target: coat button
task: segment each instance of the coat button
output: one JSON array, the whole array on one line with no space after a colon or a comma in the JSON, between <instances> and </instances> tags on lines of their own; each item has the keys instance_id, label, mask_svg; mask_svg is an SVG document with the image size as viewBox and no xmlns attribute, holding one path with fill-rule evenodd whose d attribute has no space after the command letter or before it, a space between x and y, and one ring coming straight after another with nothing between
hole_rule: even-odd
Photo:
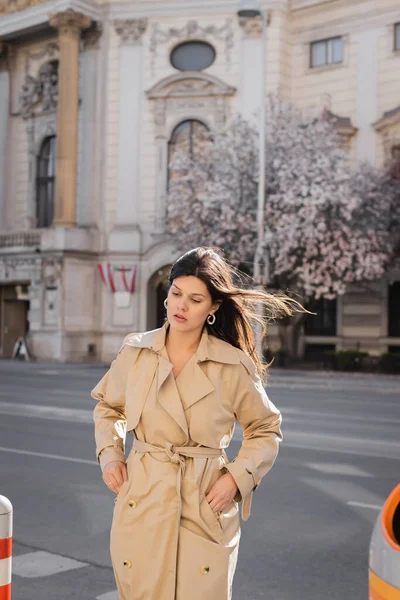
<instances>
[{"instance_id":1,"label":"coat button","mask_svg":"<svg viewBox=\"0 0 400 600\"><path fill-rule=\"evenodd\" d=\"M132 508L136 508L137 504L137 502L132 498L130 498L128 502L128 505Z\"/></svg>"},{"instance_id":2,"label":"coat button","mask_svg":"<svg viewBox=\"0 0 400 600\"><path fill-rule=\"evenodd\" d=\"M207 565L203 565L205 566L202 566L200 570L201 574L203 574L204 575L209 573L210 567Z\"/></svg>"},{"instance_id":3,"label":"coat button","mask_svg":"<svg viewBox=\"0 0 400 600\"><path fill-rule=\"evenodd\" d=\"M124 563L123 563L126 568L129 569L132 567L132 562L129 560L124 560Z\"/></svg>"}]
</instances>

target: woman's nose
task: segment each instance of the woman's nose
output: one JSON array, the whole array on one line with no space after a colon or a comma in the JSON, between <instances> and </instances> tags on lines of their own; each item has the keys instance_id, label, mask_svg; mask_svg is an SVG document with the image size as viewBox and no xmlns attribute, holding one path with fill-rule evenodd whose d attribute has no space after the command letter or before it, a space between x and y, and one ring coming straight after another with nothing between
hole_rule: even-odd
<instances>
[{"instance_id":1,"label":"woman's nose","mask_svg":"<svg viewBox=\"0 0 400 600\"><path fill-rule=\"evenodd\" d=\"M187 304L182 298L178 304L178 310L183 311L187 311Z\"/></svg>"}]
</instances>

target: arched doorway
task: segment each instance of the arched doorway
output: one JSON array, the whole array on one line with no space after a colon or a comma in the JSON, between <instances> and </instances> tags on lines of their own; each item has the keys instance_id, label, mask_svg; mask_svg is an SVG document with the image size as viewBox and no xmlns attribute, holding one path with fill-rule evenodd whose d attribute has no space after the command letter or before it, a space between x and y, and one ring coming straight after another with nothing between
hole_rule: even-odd
<instances>
[{"instance_id":1,"label":"arched doorway","mask_svg":"<svg viewBox=\"0 0 400 600\"><path fill-rule=\"evenodd\" d=\"M168 292L168 276L172 265L166 265L155 272L149 280L148 285L148 291L147 295L148 299L147 322L147 330L150 330L161 327L165 321L166 312L164 306L164 301Z\"/></svg>"}]
</instances>

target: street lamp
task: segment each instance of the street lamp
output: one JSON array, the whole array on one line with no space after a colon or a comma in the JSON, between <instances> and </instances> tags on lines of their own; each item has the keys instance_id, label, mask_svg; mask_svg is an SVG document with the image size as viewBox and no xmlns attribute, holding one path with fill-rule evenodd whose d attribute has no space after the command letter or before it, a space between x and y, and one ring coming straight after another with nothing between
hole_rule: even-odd
<instances>
[{"instance_id":1,"label":"street lamp","mask_svg":"<svg viewBox=\"0 0 400 600\"><path fill-rule=\"evenodd\" d=\"M264 225L265 182L265 101L266 39L267 17L266 11L261 9L259 0L240 0L237 13L238 17L247 18L253 18L262 17L262 56L260 68L261 72L261 86L260 109L259 132L259 171L258 190L257 213L257 244L254 257L253 270L253 277L258 288L262 287L262 284L267 282L262 281L261 266L261 261L263 253ZM261 331L259 326L257 326L256 333L256 341L257 349L261 354ZM268 264L266 264L267 273L269 274ZM262 314L260 306L259 314Z\"/></svg>"}]
</instances>

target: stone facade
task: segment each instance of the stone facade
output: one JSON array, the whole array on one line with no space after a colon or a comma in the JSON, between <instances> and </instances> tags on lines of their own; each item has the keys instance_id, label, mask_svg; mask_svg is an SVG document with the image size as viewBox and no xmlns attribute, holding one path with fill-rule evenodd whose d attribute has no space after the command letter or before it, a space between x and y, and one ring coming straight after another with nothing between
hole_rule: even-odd
<instances>
[{"instance_id":1,"label":"stone facade","mask_svg":"<svg viewBox=\"0 0 400 600\"><path fill-rule=\"evenodd\" d=\"M0 287L27 290L14 300L27 303L28 317L25 332L30 350L38 359L107 361L113 358L126 332L157 327L167 266L177 257L164 231L169 140L175 127L186 120L199 120L212 130L222 128L238 110L251 119L259 107L263 43L261 20L241 20L237 16L238 1L184 0L147 0L143 2L103 2L66 0L62 12L50 15L49 3L36 0L2 1L0 11ZM318 107L335 115L340 133L353 158L383 166L400 140L400 51L394 47L394 27L400 20L399 0L351 0L265 0L260 3L267 13L266 76L265 94L276 92L306 109ZM302 345L330 344L338 348L361 348L377 354L400 344L400 338L388 337L387 295L389 282L400 279L400 274L392 273L389 280L378 283L374 295L356 287L337 302L336 329L331 335L304 335ZM46 184L40 182L39 156L45 139L57 138L54 226L38 228L37 203L39 186ZM175 70L170 61L171 51L180 43L192 40L208 42L217 53L213 64L203 71L187 72ZM310 67L310 44L339 36L343 38L343 60L336 64ZM98 264L111 264L117 292L131 285L122 278L137 266L134 294L113 294L100 278ZM0 354L4 354L6 331L5 317L0 317ZM73 88L65 82L76 81Z\"/></svg>"}]
</instances>

